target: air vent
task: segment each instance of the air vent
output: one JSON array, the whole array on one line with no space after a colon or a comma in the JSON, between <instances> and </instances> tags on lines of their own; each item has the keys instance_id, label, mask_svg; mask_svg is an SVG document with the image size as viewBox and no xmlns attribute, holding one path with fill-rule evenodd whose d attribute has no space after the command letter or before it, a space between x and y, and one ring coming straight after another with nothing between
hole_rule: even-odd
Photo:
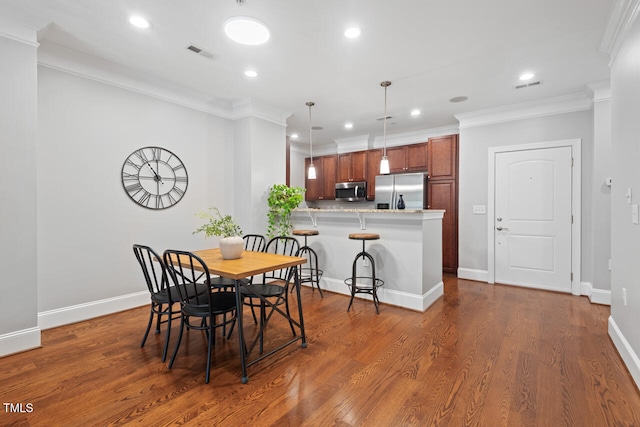
<instances>
[{"instance_id":1,"label":"air vent","mask_svg":"<svg viewBox=\"0 0 640 427\"><path fill-rule=\"evenodd\" d=\"M382 121L386 118L384 117L380 117L376 119L378 121ZM388 120L392 118L392 116L387 116L386 119Z\"/></svg>"},{"instance_id":2,"label":"air vent","mask_svg":"<svg viewBox=\"0 0 640 427\"><path fill-rule=\"evenodd\" d=\"M534 86L541 85L542 83L542 81L535 81L537 82L532 82L515 86L514 88L517 89L521 89Z\"/></svg>"},{"instance_id":3,"label":"air vent","mask_svg":"<svg viewBox=\"0 0 640 427\"><path fill-rule=\"evenodd\" d=\"M197 46L193 45L190 45L186 46L186 49L191 51L199 55L209 59L213 59L214 55L213 54L202 49Z\"/></svg>"}]
</instances>

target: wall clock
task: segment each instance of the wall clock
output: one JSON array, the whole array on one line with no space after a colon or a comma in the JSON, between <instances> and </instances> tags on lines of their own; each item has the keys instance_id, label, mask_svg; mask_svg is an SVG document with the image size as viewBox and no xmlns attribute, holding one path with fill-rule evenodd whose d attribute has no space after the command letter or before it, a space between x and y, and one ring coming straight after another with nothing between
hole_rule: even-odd
<instances>
[{"instance_id":1,"label":"wall clock","mask_svg":"<svg viewBox=\"0 0 640 427\"><path fill-rule=\"evenodd\" d=\"M186 192L188 184L188 176L187 171L183 163L175 154L168 150L160 147L151 146L138 149L128 156L122 167L122 183L125 190L131 200L143 207L151 209L164 209L172 206L179 202Z\"/></svg>"}]
</instances>

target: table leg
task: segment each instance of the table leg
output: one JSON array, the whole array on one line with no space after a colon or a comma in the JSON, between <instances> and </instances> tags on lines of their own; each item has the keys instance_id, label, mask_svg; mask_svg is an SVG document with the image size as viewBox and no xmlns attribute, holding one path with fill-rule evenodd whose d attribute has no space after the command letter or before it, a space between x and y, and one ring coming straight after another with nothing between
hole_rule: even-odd
<instances>
[{"instance_id":1,"label":"table leg","mask_svg":"<svg viewBox=\"0 0 640 427\"><path fill-rule=\"evenodd\" d=\"M243 323L243 304L240 287L240 281L235 278L234 282L236 297L236 307L238 335L239 341L239 346L241 361L242 376L241 381L244 384L248 383L248 379L246 361L247 356L246 352L246 348L244 340Z\"/></svg>"},{"instance_id":2,"label":"table leg","mask_svg":"<svg viewBox=\"0 0 640 427\"><path fill-rule=\"evenodd\" d=\"M299 274L298 273L298 269L296 266L294 273L294 283L295 283L297 299L300 325L301 332L302 348L306 348L307 346L305 331L303 316L302 303L300 288L301 287Z\"/></svg>"}]
</instances>

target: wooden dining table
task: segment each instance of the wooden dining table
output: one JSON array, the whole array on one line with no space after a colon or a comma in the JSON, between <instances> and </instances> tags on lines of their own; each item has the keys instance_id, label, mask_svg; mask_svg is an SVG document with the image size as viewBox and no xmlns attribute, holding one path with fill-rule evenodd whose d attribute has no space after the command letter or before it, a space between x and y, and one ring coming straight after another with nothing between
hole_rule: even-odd
<instances>
[{"instance_id":1,"label":"wooden dining table","mask_svg":"<svg viewBox=\"0 0 640 427\"><path fill-rule=\"evenodd\" d=\"M247 367L300 340L303 348L307 346L304 324L302 305L300 294L300 285L297 268L294 269L294 282L299 318L295 319L267 300L256 294L261 299L276 312L283 316L300 330L300 335L296 335L290 340L253 360L247 361L253 346L249 347L245 343L243 323L243 299L240 292L241 280L250 277L272 271L298 266L307 262L306 258L261 252L256 252L244 250L240 258L232 260L223 259L219 248L196 251L192 252L204 261L208 268L210 273L233 280L235 288L239 343L242 372L242 383L246 384L248 380ZM251 292L251 285L245 285L242 289ZM267 325L262 325L259 335L263 333L263 328Z\"/></svg>"}]
</instances>

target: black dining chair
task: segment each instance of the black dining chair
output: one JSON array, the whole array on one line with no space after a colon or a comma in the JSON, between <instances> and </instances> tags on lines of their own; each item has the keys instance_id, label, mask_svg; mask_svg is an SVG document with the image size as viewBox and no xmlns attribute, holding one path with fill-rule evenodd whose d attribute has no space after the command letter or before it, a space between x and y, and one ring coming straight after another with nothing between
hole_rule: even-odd
<instances>
[{"instance_id":1,"label":"black dining chair","mask_svg":"<svg viewBox=\"0 0 640 427\"><path fill-rule=\"evenodd\" d=\"M151 247L145 245L133 244L133 250L137 260L142 270L149 293L151 301L150 314L148 324L140 346L144 347L148 335L155 318L156 322L156 328L155 333L160 333L160 327L162 323L167 323L167 329L165 343L162 355L162 361L165 362L167 353L171 330L171 321L179 316L179 310L173 311L173 305L179 301L177 290L171 288L167 280L166 269L162 257L155 252ZM195 293L204 293L208 291L207 285L199 285L191 291ZM167 317L163 320L163 316Z\"/></svg>"},{"instance_id":2,"label":"black dining chair","mask_svg":"<svg viewBox=\"0 0 640 427\"><path fill-rule=\"evenodd\" d=\"M291 267L289 268L272 271L256 277L250 284L241 286L241 295L243 300L243 304L250 306L255 322L258 323L258 317L260 320L260 330L262 331L270 315L267 315L266 308L267 305L262 298L268 299L273 306L285 305L287 315L290 315L287 293L297 267ZM292 256L297 256L300 246L298 240L292 237L279 236L271 239L266 246L264 252ZM261 332L260 339L260 353L262 353L263 336ZM294 325L289 321L292 332L295 335ZM255 308L259 308L259 316L255 315ZM256 283L257 278L261 279Z\"/></svg>"},{"instance_id":3,"label":"black dining chair","mask_svg":"<svg viewBox=\"0 0 640 427\"><path fill-rule=\"evenodd\" d=\"M172 367L177 355L184 329L202 330L206 331L208 344L206 375L206 383L209 383L212 347L215 343L215 329L222 327L226 329L226 325L231 325L228 336L223 334L227 339L231 336L236 319L236 292L218 289L213 293L207 285L208 292L200 294L195 291L198 287L204 285L196 283L202 275L208 284L211 279L209 269L203 260L195 254L186 251L166 250L163 256L168 276L177 290L180 303L180 331L174 351L168 367ZM217 322L217 316L222 315L222 322ZM228 314L232 314L231 318L227 318Z\"/></svg>"}]
</instances>

